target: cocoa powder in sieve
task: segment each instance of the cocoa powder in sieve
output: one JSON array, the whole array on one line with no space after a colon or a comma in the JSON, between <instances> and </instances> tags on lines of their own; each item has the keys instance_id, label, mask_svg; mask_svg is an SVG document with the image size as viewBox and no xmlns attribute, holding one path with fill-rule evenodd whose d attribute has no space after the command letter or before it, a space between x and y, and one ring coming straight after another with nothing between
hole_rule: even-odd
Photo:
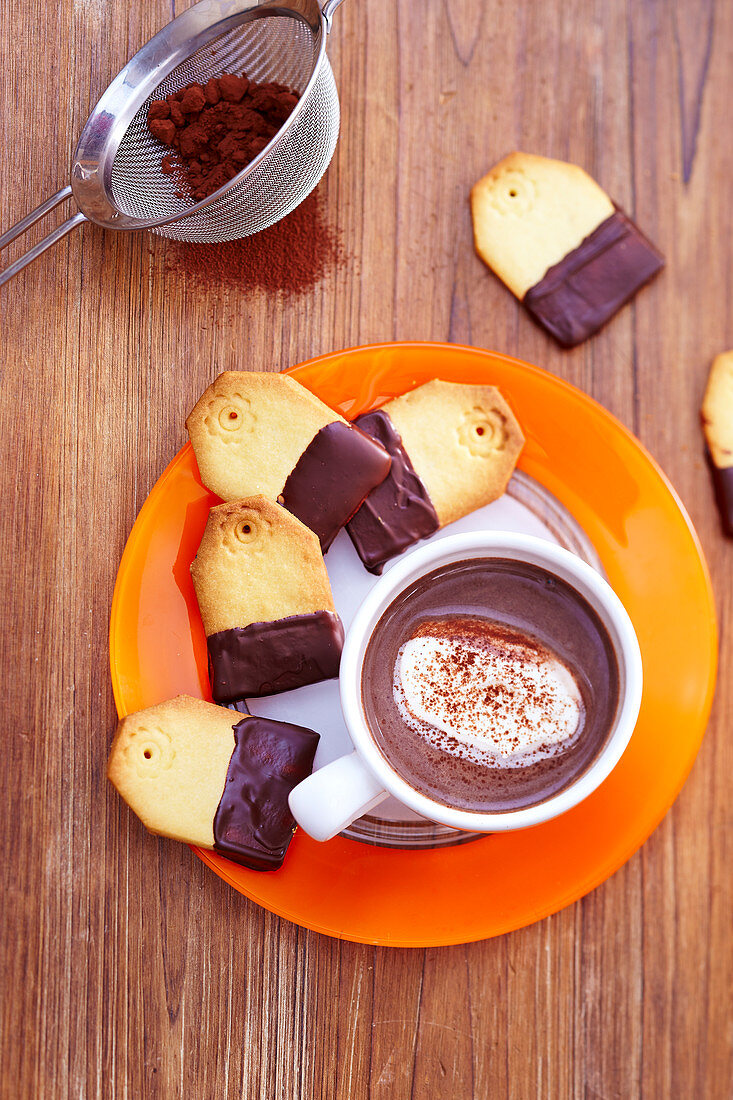
<instances>
[{"instance_id":1,"label":"cocoa powder in sieve","mask_svg":"<svg viewBox=\"0 0 733 1100\"><path fill-rule=\"evenodd\" d=\"M211 79L204 85L193 83L161 100L151 101L147 116L148 129L154 137L173 150L161 160L161 172L174 176L181 189L180 193L199 202L228 182L261 152L282 126L298 102L298 94L285 86L274 82L258 85L243 74L224 73L221 77Z\"/></svg>"}]
</instances>

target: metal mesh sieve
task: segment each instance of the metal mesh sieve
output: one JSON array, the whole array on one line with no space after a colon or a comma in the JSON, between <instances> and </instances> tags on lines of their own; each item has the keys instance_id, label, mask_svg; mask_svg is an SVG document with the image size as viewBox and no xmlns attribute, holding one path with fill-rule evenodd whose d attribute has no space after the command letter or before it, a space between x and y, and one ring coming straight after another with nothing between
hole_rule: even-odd
<instances>
[{"instance_id":1,"label":"metal mesh sieve","mask_svg":"<svg viewBox=\"0 0 733 1100\"><path fill-rule=\"evenodd\" d=\"M120 144L112 166L111 187L114 204L125 213L138 218L156 220L178 215L181 219L154 229L160 234L186 241L217 242L239 238L258 232L291 212L320 180L334 152L338 136L340 115L336 86L328 60L324 56L315 82L311 87L297 116L287 122L271 144L221 195L197 213L185 216L193 203L181 190L181 177L161 173L161 158L168 150L148 132L147 113L151 99L161 99L195 81L202 84L224 72L244 73L259 83L275 81L303 94L312 75L317 57L317 45L311 28L296 16L272 14L240 26L201 48L168 75L137 111Z\"/></svg>"},{"instance_id":2,"label":"metal mesh sieve","mask_svg":"<svg viewBox=\"0 0 733 1100\"><path fill-rule=\"evenodd\" d=\"M0 238L0 250L73 194L80 210L0 274L0 286L85 219L110 229L144 229L185 241L220 242L252 235L279 220L295 208L320 180L332 157L338 137L340 117L337 89L324 49L332 15L341 0L303 0L200 0L147 43L110 84L86 123L75 152L70 186L59 191ZM161 160L170 151L150 134L147 125L148 104L194 82L203 83L226 72L243 73L258 83L277 82L295 90L301 98L288 119L262 152L225 186L199 203L188 197L183 175L162 173Z\"/></svg>"}]
</instances>

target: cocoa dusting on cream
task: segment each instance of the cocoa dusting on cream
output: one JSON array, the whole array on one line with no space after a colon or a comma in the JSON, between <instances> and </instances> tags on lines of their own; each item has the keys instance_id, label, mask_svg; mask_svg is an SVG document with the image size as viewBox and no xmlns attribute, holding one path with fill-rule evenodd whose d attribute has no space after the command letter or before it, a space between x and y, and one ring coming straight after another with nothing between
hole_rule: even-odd
<instances>
[{"instance_id":1,"label":"cocoa dusting on cream","mask_svg":"<svg viewBox=\"0 0 733 1100\"><path fill-rule=\"evenodd\" d=\"M568 750L580 728L583 711L579 690L569 669L547 647L528 634L487 619L464 616L425 620L399 651L394 680L395 701L406 724L444 752L488 766L523 767Z\"/></svg>"}]
</instances>

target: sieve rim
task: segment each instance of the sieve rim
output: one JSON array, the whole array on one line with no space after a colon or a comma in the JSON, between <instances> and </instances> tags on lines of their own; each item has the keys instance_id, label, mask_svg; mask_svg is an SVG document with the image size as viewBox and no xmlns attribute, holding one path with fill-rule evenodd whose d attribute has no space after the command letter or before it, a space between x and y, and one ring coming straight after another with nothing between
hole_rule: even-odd
<instances>
[{"instance_id":1,"label":"sieve rim","mask_svg":"<svg viewBox=\"0 0 733 1100\"><path fill-rule=\"evenodd\" d=\"M201 0L164 27L137 52L110 83L90 114L80 136L73 158L71 173L72 191L82 213L95 224L120 230L152 229L180 222L203 211L226 195L249 176L278 148L302 113L317 81L326 55L328 24L318 3L320 39L312 71L295 107L265 148L235 176L210 195L184 210L163 218L143 218L121 212L114 199L112 189L112 172L117 152L138 111L167 77L219 33L227 33L241 22L280 15L301 22L314 35L318 32L296 3L291 8L276 0L259 5L248 2L232 13L232 4L223 0ZM174 52L153 68L150 63L160 49L169 46L176 33L196 23L202 9L213 9L215 13L208 24L198 26L196 36L201 41L184 56ZM121 97L120 92L128 86L130 78L137 79L132 91ZM142 63L149 69L147 76L136 73ZM112 100L117 105L117 115L108 112ZM154 72L156 79L153 87L148 77ZM229 25L218 32L220 24Z\"/></svg>"}]
</instances>

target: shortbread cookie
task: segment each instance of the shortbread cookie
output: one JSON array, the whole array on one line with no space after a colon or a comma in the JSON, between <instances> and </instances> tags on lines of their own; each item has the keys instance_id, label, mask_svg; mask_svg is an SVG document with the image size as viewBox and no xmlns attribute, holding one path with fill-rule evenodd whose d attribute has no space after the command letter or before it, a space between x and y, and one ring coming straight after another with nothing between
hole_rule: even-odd
<instances>
[{"instance_id":1,"label":"shortbread cookie","mask_svg":"<svg viewBox=\"0 0 733 1100\"><path fill-rule=\"evenodd\" d=\"M391 401L378 410L359 417L356 423L383 443L392 456L392 467L387 479L373 491L346 528L367 569L379 574L385 562L417 541L471 511L493 501L504 492L525 439L509 406L495 387L454 383L433 380Z\"/></svg>"},{"instance_id":2,"label":"shortbread cookie","mask_svg":"<svg viewBox=\"0 0 733 1100\"><path fill-rule=\"evenodd\" d=\"M733 350L716 356L712 365L702 405L702 421L707 443L709 464L712 473L717 502L725 534L733 536Z\"/></svg>"},{"instance_id":3,"label":"shortbread cookie","mask_svg":"<svg viewBox=\"0 0 733 1100\"><path fill-rule=\"evenodd\" d=\"M664 266L664 258L591 177L577 165L519 152L508 155L472 187L471 200L475 245L479 255L546 330L565 347L575 346L600 329L632 296Z\"/></svg>"},{"instance_id":4,"label":"shortbread cookie","mask_svg":"<svg viewBox=\"0 0 733 1100\"><path fill-rule=\"evenodd\" d=\"M317 536L285 509L261 495L212 507L191 572L207 639L212 692L215 702L226 703L245 697L272 694L337 676L344 630L335 610L329 582Z\"/></svg>"},{"instance_id":5,"label":"shortbread cookie","mask_svg":"<svg viewBox=\"0 0 733 1100\"><path fill-rule=\"evenodd\" d=\"M127 716L119 723L110 752L107 776L150 832L221 852L229 858L255 870L274 870L280 867L296 826L287 804L291 790L311 773L319 735L307 728L252 716L236 721L230 710L183 695Z\"/></svg>"},{"instance_id":6,"label":"shortbread cookie","mask_svg":"<svg viewBox=\"0 0 733 1100\"><path fill-rule=\"evenodd\" d=\"M224 372L207 388L186 421L203 484L227 502L260 493L282 504L319 536L323 553L372 488L386 477L390 464L389 456L374 440L360 432L288 375L260 372Z\"/></svg>"}]
</instances>

